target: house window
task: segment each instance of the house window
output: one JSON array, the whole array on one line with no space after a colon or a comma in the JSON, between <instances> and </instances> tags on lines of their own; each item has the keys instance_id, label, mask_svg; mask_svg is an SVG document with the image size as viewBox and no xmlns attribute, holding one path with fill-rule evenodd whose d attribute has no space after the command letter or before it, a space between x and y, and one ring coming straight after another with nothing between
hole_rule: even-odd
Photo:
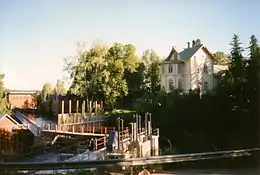
<instances>
[{"instance_id":1,"label":"house window","mask_svg":"<svg viewBox=\"0 0 260 175\"><path fill-rule=\"evenodd\" d=\"M178 89L183 89L182 83L182 79L179 79L178 82Z\"/></svg>"},{"instance_id":2,"label":"house window","mask_svg":"<svg viewBox=\"0 0 260 175\"><path fill-rule=\"evenodd\" d=\"M173 65L171 64L169 65L168 66L168 72L171 73L173 72Z\"/></svg>"},{"instance_id":3,"label":"house window","mask_svg":"<svg viewBox=\"0 0 260 175\"><path fill-rule=\"evenodd\" d=\"M208 73L208 66L206 65L204 65L204 73Z\"/></svg>"},{"instance_id":4,"label":"house window","mask_svg":"<svg viewBox=\"0 0 260 175\"><path fill-rule=\"evenodd\" d=\"M197 68L197 72L199 75L200 71L200 68Z\"/></svg>"},{"instance_id":5,"label":"house window","mask_svg":"<svg viewBox=\"0 0 260 175\"><path fill-rule=\"evenodd\" d=\"M204 91L208 91L209 89L209 87L207 86L209 86L207 81L204 82L204 88L203 86Z\"/></svg>"},{"instance_id":6,"label":"house window","mask_svg":"<svg viewBox=\"0 0 260 175\"><path fill-rule=\"evenodd\" d=\"M177 60L178 59L178 55L175 51L174 53L174 60Z\"/></svg>"},{"instance_id":7,"label":"house window","mask_svg":"<svg viewBox=\"0 0 260 175\"><path fill-rule=\"evenodd\" d=\"M182 69L183 65L182 64L178 64L178 73L182 73Z\"/></svg>"},{"instance_id":8,"label":"house window","mask_svg":"<svg viewBox=\"0 0 260 175\"><path fill-rule=\"evenodd\" d=\"M173 90L174 88L173 80L171 78L169 81L169 85L168 83L169 90Z\"/></svg>"}]
</instances>

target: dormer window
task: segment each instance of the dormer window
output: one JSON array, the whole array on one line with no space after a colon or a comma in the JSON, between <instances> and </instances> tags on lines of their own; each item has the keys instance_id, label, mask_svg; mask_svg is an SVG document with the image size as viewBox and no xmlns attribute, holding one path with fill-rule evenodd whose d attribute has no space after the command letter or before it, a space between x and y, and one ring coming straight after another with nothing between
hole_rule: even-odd
<instances>
[{"instance_id":1,"label":"dormer window","mask_svg":"<svg viewBox=\"0 0 260 175\"><path fill-rule=\"evenodd\" d=\"M173 66L174 65L170 64L168 66L168 73L172 73L173 71Z\"/></svg>"}]
</instances>

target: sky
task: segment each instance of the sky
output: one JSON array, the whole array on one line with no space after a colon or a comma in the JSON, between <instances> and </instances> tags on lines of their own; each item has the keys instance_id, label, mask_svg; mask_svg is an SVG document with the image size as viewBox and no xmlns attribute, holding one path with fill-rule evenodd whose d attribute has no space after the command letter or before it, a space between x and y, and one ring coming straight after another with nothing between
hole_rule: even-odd
<instances>
[{"instance_id":1,"label":"sky","mask_svg":"<svg viewBox=\"0 0 260 175\"><path fill-rule=\"evenodd\" d=\"M256 0L153 0L41 0L0 0L0 73L5 73L5 85L8 89L31 90L40 90L45 82L55 83L57 79L62 79L69 75L63 70L64 64L64 58L75 55L77 42L83 42L90 47L94 40L100 40L107 44L112 44L113 42L130 43L134 45L137 49L139 55L146 49L153 49L162 57L168 55L172 47L175 46L180 49L185 48L188 42L198 38L209 48L211 52L220 51L229 52L230 48L229 44L234 33L238 34L244 47L247 47L250 36L253 34L260 39L260 1Z\"/></svg>"}]
</instances>

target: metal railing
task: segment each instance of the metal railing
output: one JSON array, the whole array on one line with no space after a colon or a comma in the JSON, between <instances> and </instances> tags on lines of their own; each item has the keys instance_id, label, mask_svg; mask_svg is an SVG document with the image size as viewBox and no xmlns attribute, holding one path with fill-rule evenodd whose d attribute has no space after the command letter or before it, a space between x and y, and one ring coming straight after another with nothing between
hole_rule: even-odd
<instances>
[{"instance_id":1,"label":"metal railing","mask_svg":"<svg viewBox=\"0 0 260 175\"><path fill-rule=\"evenodd\" d=\"M235 150L226 151L212 152L201 153L183 154L159 156L143 158L127 159L105 160L82 161L78 162L71 162L49 163L39 163L41 162L35 163L4 163L0 164L0 170L44 170L65 169L73 169L96 168L102 167L125 166L131 166L129 167L135 166L142 165L161 164L192 161L201 160L217 159L222 158L231 158L245 156L249 156L254 154L260 151L260 148L253 148L255 149Z\"/></svg>"}]
</instances>

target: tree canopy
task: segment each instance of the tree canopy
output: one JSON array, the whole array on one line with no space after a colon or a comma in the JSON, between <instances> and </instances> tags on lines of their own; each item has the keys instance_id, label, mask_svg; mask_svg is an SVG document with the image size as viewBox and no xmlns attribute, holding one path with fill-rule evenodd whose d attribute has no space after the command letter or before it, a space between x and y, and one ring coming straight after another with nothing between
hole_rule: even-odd
<instances>
[{"instance_id":1,"label":"tree canopy","mask_svg":"<svg viewBox=\"0 0 260 175\"><path fill-rule=\"evenodd\" d=\"M7 97L6 90L4 86L4 76L5 78L4 74L0 74L0 114L4 114L10 112L10 104L8 102Z\"/></svg>"},{"instance_id":2,"label":"tree canopy","mask_svg":"<svg viewBox=\"0 0 260 175\"><path fill-rule=\"evenodd\" d=\"M111 46L107 46L98 44L89 49L78 49L77 55L66 64L66 69L70 74L73 82L68 92L79 97L92 100L104 100L107 106L111 108L129 108L136 111L140 114L144 112L151 112L153 115L154 126L160 128L160 135L167 140L172 142L173 147L180 152L209 151L232 149L236 149L248 147L256 147L257 139L257 95L258 91L257 86L259 71L260 50L256 37L252 36L249 43L249 59L245 60L243 57L244 48L242 48L239 36L235 34L230 42L231 50L228 55L219 51L214 54L216 60L215 64L228 64L228 70L223 71L216 76L216 84L213 90L206 93L201 96L199 90L190 91L189 93L184 93L180 90L173 90L169 94L160 89L160 74L159 69L160 57L152 50L145 50L141 57L137 56L134 45L128 44L115 43ZM194 41L194 45L202 44L200 40ZM228 57L228 61L224 58Z\"/></svg>"},{"instance_id":3,"label":"tree canopy","mask_svg":"<svg viewBox=\"0 0 260 175\"><path fill-rule=\"evenodd\" d=\"M223 52L219 51L213 54L214 58L214 64L219 65L227 65L228 63L228 57L227 59L228 56Z\"/></svg>"}]
</instances>

